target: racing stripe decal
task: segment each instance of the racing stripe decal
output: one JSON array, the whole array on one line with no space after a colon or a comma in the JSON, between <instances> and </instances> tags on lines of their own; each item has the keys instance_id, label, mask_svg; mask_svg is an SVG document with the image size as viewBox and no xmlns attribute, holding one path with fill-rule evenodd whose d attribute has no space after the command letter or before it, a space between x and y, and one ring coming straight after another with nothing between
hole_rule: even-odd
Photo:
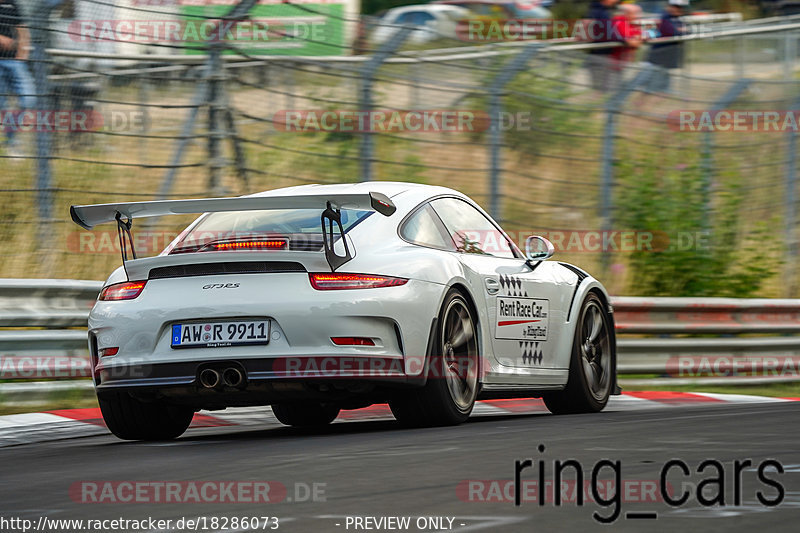
<instances>
[{"instance_id":1,"label":"racing stripe decal","mask_svg":"<svg viewBox=\"0 0 800 533\"><path fill-rule=\"evenodd\" d=\"M504 292L507 296L527 297L528 295L527 291L523 287L523 281L517 276L500 274L499 279L501 286L501 293Z\"/></svg>"},{"instance_id":2,"label":"racing stripe decal","mask_svg":"<svg viewBox=\"0 0 800 533\"><path fill-rule=\"evenodd\" d=\"M540 347L540 342L532 341L519 341L520 350L523 363L526 364L540 365L542 361L543 357L542 351Z\"/></svg>"}]
</instances>

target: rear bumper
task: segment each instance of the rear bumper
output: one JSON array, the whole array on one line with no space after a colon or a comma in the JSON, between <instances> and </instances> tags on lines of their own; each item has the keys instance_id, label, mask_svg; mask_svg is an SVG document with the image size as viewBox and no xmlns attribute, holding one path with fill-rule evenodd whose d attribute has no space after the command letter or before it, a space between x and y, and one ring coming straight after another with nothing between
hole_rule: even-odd
<instances>
[{"instance_id":1,"label":"rear bumper","mask_svg":"<svg viewBox=\"0 0 800 533\"><path fill-rule=\"evenodd\" d=\"M191 384L196 378L197 366L215 361L239 361L253 380L277 380L328 377L349 377L348 372L357 367L357 379L373 378L369 370L377 370L380 379L387 379L386 370L400 368L399 377L417 374L422 370L414 361L426 353L430 323L437 311L444 288L438 284L411 280L404 286L359 290L317 291L311 288L306 274L236 275L237 289L211 292L202 288L218 281L230 281L234 276L213 276L201 280L190 278L149 281L141 296L133 301L98 301L89 317L90 344L98 387L149 387ZM248 318L269 319L271 324L270 340L266 345L175 349L171 347L171 327L177 323L198 323ZM309 376L298 375L298 362L307 357L322 358L328 367L341 372L341 376L319 376L312 371ZM355 346L335 345L331 337L366 337L373 340L375 346ZM119 348L116 356L98 357L99 351L105 348Z\"/></svg>"},{"instance_id":2,"label":"rear bumper","mask_svg":"<svg viewBox=\"0 0 800 533\"><path fill-rule=\"evenodd\" d=\"M425 382L425 373L410 376L404 372L404 358L328 356L315 356L305 357L268 358L235 360L229 359L120 366L99 370L95 376L97 396L124 392L144 400L162 400L201 409L220 409L228 407L265 405L288 402L318 401L360 406L385 401L398 389L423 386ZM202 369L211 368L221 372L232 367L239 369L245 376L243 383L235 387L223 384L212 388L202 386L199 376Z\"/></svg>"},{"instance_id":3,"label":"rear bumper","mask_svg":"<svg viewBox=\"0 0 800 533\"><path fill-rule=\"evenodd\" d=\"M245 389L247 385L262 382L289 381L322 383L327 382L368 382L378 384L424 384L423 373L406 374L404 370L406 362L403 358L381 357L355 357L335 355L325 356L315 355L279 358L243 359L213 359L199 361L119 366L101 369L95 373L96 390L100 392L113 389L161 389L167 387L182 387L189 386L201 389L198 378L200 371L205 367L222 368L235 366L245 371ZM420 358L420 366L425 362Z\"/></svg>"}]
</instances>

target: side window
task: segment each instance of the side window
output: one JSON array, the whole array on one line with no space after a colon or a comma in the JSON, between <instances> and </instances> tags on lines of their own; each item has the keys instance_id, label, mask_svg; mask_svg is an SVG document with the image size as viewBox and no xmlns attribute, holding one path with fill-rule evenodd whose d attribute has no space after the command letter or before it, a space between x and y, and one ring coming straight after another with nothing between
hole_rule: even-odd
<instances>
[{"instance_id":1,"label":"side window","mask_svg":"<svg viewBox=\"0 0 800 533\"><path fill-rule=\"evenodd\" d=\"M415 25L419 25L421 26L426 24L431 21L435 20L434 16L428 13L424 12L416 12L414 17L412 21Z\"/></svg>"},{"instance_id":2,"label":"side window","mask_svg":"<svg viewBox=\"0 0 800 533\"><path fill-rule=\"evenodd\" d=\"M455 247L452 241L446 233L441 227L441 223L436 220L436 216L429 203L418 210L409 218L404 223L400 229L400 234L402 238L412 243L424 246L455 251Z\"/></svg>"},{"instance_id":3,"label":"side window","mask_svg":"<svg viewBox=\"0 0 800 533\"><path fill-rule=\"evenodd\" d=\"M499 229L479 211L465 201L454 198L441 198L431 202L432 206L441 219L455 243L458 252L490 255L505 258L516 258L514 252L510 245Z\"/></svg>"}]
</instances>

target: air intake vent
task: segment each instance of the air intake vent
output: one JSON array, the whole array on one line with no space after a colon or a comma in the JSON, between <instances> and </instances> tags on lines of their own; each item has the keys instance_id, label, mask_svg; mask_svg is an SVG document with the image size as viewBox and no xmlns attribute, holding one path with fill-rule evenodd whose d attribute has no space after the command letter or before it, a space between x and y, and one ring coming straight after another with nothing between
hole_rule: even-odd
<instances>
[{"instance_id":1,"label":"air intake vent","mask_svg":"<svg viewBox=\"0 0 800 533\"><path fill-rule=\"evenodd\" d=\"M192 264L153 268L149 273L149 279L159 279L200 276L230 274L271 273L306 272L305 268L300 263L281 261L268 261L264 262L227 262Z\"/></svg>"}]
</instances>

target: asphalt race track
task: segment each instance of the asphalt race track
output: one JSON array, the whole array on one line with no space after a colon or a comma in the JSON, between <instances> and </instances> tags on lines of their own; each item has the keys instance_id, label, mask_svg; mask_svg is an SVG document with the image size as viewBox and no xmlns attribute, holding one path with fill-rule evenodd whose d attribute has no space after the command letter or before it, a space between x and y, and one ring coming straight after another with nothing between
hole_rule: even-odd
<instances>
[{"instance_id":1,"label":"asphalt race track","mask_svg":"<svg viewBox=\"0 0 800 533\"><path fill-rule=\"evenodd\" d=\"M553 460L578 459L589 484L593 467L604 458L620 462L621 484L634 486L622 499L613 529L671 531L796 531L800 513L800 407L796 401L787 403L684 406L667 409L621 410L592 415L555 416L547 414L475 416L465 425L450 428L402 429L392 421L346 421L321 430L305 431L273 426L267 429L230 427L195 429L177 441L162 443L127 443L106 435L2 448L1 516L6 517L64 519L167 518L279 517L278 530L313 532L374 530L535 531L608 529L593 518L593 512L609 517L616 506L589 502L579 507L574 500L555 507L551 497L540 506L535 496L513 505L514 460L534 459L534 468L521 471L522 482L538 479L538 460L545 460L545 480L553 479ZM270 492L280 503L120 503L81 503L81 482L128 481L184 481L270 481L286 487L285 496ZM677 466L668 477L678 498L683 487L691 495L683 506L671 507L642 488L658 482L661 469L670 458L682 460L692 472L686 478ZM704 507L698 503L698 482L718 474L714 467L697 474L697 466L708 458L722 463L725 488L705 486L706 495L722 494L728 505ZM774 503L779 490L758 480L758 465L769 458L781 463L783 475L768 467L764 475L786 491L778 506L768 507L758 502L756 492ZM741 504L734 505L734 461L753 461L741 474ZM406 529L394 522L356 522L354 517L411 517ZM597 475L597 487L616 476L610 466ZM416 524L418 517L440 517L442 524L434 521ZM220 522L214 530L207 521L205 531L225 531ZM655 518L637 517L636 513L657 513ZM566 479L577 469L564 469ZM612 492L600 496L611 502ZM249 528L230 528L226 531L245 531Z\"/></svg>"}]
</instances>

